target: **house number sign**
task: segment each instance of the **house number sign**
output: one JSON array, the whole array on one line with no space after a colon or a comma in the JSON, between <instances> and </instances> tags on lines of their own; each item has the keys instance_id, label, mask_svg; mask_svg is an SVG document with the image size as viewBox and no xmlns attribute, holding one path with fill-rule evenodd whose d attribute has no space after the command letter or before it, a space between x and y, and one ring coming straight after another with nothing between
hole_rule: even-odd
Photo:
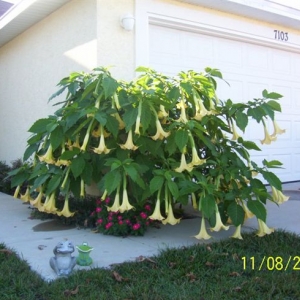
<instances>
[{"instance_id":1,"label":"house number sign","mask_svg":"<svg viewBox=\"0 0 300 300\"><path fill-rule=\"evenodd\" d=\"M274 30L274 38L275 40L286 41L284 42L288 41L289 37L288 32L284 32L279 30Z\"/></svg>"}]
</instances>

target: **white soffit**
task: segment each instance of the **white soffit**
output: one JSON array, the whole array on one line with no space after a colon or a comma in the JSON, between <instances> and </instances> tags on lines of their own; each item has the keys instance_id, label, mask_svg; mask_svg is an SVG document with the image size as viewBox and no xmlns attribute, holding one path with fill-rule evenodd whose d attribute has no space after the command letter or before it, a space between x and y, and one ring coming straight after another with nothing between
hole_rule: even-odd
<instances>
[{"instance_id":1,"label":"white soffit","mask_svg":"<svg viewBox=\"0 0 300 300\"><path fill-rule=\"evenodd\" d=\"M40 21L65 4L72 0L22 0L17 4L11 7L0 19L0 47L2 46L35 24Z\"/></svg>"},{"instance_id":2,"label":"white soffit","mask_svg":"<svg viewBox=\"0 0 300 300\"><path fill-rule=\"evenodd\" d=\"M247 17L267 22L289 27L289 28L300 29L300 12L298 9L288 6L279 4L279 1L265 0L178 0L178 1L206 7L217 10ZM300 0L293 0L298 1Z\"/></svg>"}]
</instances>

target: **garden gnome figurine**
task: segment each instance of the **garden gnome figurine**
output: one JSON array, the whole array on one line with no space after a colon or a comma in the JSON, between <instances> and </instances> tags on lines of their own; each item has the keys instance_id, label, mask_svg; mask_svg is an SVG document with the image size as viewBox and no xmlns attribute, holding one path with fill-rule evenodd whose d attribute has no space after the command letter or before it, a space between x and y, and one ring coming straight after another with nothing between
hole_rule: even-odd
<instances>
[{"instance_id":1,"label":"garden gnome figurine","mask_svg":"<svg viewBox=\"0 0 300 300\"><path fill-rule=\"evenodd\" d=\"M55 256L50 258L50 264L51 268L55 271L58 276L66 276L70 275L72 271L76 264L76 258L70 255L75 251L74 246L71 242L66 240L57 244L53 251Z\"/></svg>"}]
</instances>

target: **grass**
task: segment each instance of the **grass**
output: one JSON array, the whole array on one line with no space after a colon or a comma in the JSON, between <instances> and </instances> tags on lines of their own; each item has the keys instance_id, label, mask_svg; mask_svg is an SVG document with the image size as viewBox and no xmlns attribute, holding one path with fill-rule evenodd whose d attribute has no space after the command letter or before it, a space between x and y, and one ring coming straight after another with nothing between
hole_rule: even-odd
<instances>
[{"instance_id":1,"label":"grass","mask_svg":"<svg viewBox=\"0 0 300 300\"><path fill-rule=\"evenodd\" d=\"M136 300L149 299L157 300L176 299L203 300L240 299L263 300L268 299L293 300L300 299L300 236L282 231L278 231L262 238L255 237L252 233L244 234L244 240L229 239L209 244L201 244L186 248L164 250L157 256L149 258L143 258L138 262L130 262L112 266L110 269L93 269L89 271L77 271L67 278L63 278L47 283L31 270L26 262L18 257L11 249L7 249L4 244L0 244L0 282L1 300L10 300L22 299L26 300L75 299ZM276 257L282 257L284 265L273 263ZM290 256L292 258L289 265L284 271ZM263 266L258 269L265 256ZM243 257L247 258L245 266ZM279 270L282 266L284 270Z\"/></svg>"}]
</instances>

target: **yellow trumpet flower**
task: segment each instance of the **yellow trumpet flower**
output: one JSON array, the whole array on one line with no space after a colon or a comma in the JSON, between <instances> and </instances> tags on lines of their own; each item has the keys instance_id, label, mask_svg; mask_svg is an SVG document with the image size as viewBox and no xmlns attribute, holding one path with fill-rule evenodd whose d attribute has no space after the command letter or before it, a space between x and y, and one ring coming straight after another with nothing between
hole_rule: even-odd
<instances>
[{"instance_id":1,"label":"yellow trumpet flower","mask_svg":"<svg viewBox=\"0 0 300 300\"><path fill-rule=\"evenodd\" d=\"M232 140L237 140L240 136L237 132L235 126L233 122L231 121L233 135L231 139Z\"/></svg>"},{"instance_id":2,"label":"yellow trumpet flower","mask_svg":"<svg viewBox=\"0 0 300 300\"><path fill-rule=\"evenodd\" d=\"M180 108L181 110L180 116L178 120L179 121L184 122L182 123L187 123L188 121L186 114L185 107L186 109L186 106L184 100L185 99L181 99L180 103L177 104L177 108Z\"/></svg>"},{"instance_id":3,"label":"yellow trumpet flower","mask_svg":"<svg viewBox=\"0 0 300 300\"><path fill-rule=\"evenodd\" d=\"M280 128L275 120L273 120L273 124L274 130L273 134L271 134L271 137L274 137L278 134L282 134L286 132L286 131L287 130L283 129Z\"/></svg>"},{"instance_id":4,"label":"yellow trumpet flower","mask_svg":"<svg viewBox=\"0 0 300 300\"><path fill-rule=\"evenodd\" d=\"M148 217L150 218L149 219L162 221L162 220L166 219L161 215L160 206L160 201L159 196L158 194L158 199L157 197L155 208L152 215Z\"/></svg>"},{"instance_id":5,"label":"yellow trumpet flower","mask_svg":"<svg viewBox=\"0 0 300 300\"><path fill-rule=\"evenodd\" d=\"M107 190L105 190L101 197L101 199L103 202L106 198L108 193Z\"/></svg>"},{"instance_id":6,"label":"yellow trumpet flower","mask_svg":"<svg viewBox=\"0 0 300 300\"><path fill-rule=\"evenodd\" d=\"M243 220L247 220L249 217L249 219L253 217L254 217L254 215L248 208L244 202L245 201L241 201L241 203L243 207L245 214L245 219Z\"/></svg>"},{"instance_id":7,"label":"yellow trumpet flower","mask_svg":"<svg viewBox=\"0 0 300 300\"><path fill-rule=\"evenodd\" d=\"M191 167L204 164L207 161L204 159L200 159L198 155L197 151L195 147L193 147L192 150L192 161L189 163L190 167Z\"/></svg>"},{"instance_id":8,"label":"yellow trumpet flower","mask_svg":"<svg viewBox=\"0 0 300 300\"><path fill-rule=\"evenodd\" d=\"M194 236L195 238L200 240L201 239L207 240L211 238L211 237L207 232L206 228L205 219L206 218L202 217L200 230L198 234Z\"/></svg>"},{"instance_id":9,"label":"yellow trumpet flower","mask_svg":"<svg viewBox=\"0 0 300 300\"><path fill-rule=\"evenodd\" d=\"M211 114L212 113L208 111L205 107L203 103L203 100L197 97L195 105L196 107L196 112L193 118L199 121L201 121L204 116Z\"/></svg>"},{"instance_id":10,"label":"yellow trumpet flower","mask_svg":"<svg viewBox=\"0 0 300 300\"><path fill-rule=\"evenodd\" d=\"M170 134L170 132L166 132L164 131L158 118L156 120L156 128L157 130L155 135L151 137L154 140L160 139L161 140L168 137Z\"/></svg>"},{"instance_id":11,"label":"yellow trumpet flower","mask_svg":"<svg viewBox=\"0 0 300 300\"><path fill-rule=\"evenodd\" d=\"M266 224L266 223L259 219L257 219L258 221L258 226L259 226L258 230L256 234L257 236L262 237L267 234L272 234L270 233L274 232L274 228L269 228Z\"/></svg>"},{"instance_id":12,"label":"yellow trumpet flower","mask_svg":"<svg viewBox=\"0 0 300 300\"><path fill-rule=\"evenodd\" d=\"M21 194L20 199L25 202L29 202L30 201L34 199L30 196L30 194L29 190L30 190L28 186L24 195Z\"/></svg>"},{"instance_id":13,"label":"yellow trumpet flower","mask_svg":"<svg viewBox=\"0 0 300 300\"><path fill-rule=\"evenodd\" d=\"M237 226L235 231L233 235L230 237L238 239L243 239L242 235L241 234L241 225L240 225L238 226Z\"/></svg>"},{"instance_id":14,"label":"yellow trumpet flower","mask_svg":"<svg viewBox=\"0 0 300 300\"><path fill-rule=\"evenodd\" d=\"M96 137L100 137L102 132L103 132L103 134L105 138L111 135L109 134L111 133L107 132L100 124L97 129L92 131L92 136L98 138Z\"/></svg>"},{"instance_id":15,"label":"yellow trumpet flower","mask_svg":"<svg viewBox=\"0 0 300 300\"><path fill-rule=\"evenodd\" d=\"M113 112L112 116L115 117L119 124L119 129L121 130L125 128L125 124L123 120L121 118L118 112L114 113Z\"/></svg>"},{"instance_id":16,"label":"yellow trumpet flower","mask_svg":"<svg viewBox=\"0 0 300 300\"><path fill-rule=\"evenodd\" d=\"M68 166L72 163L71 162L70 160L64 160L58 159L56 163L54 164L57 166Z\"/></svg>"},{"instance_id":17,"label":"yellow trumpet flower","mask_svg":"<svg viewBox=\"0 0 300 300\"><path fill-rule=\"evenodd\" d=\"M134 209L134 206L133 206L129 203L128 196L126 188L124 188L123 191L122 204L119 208L119 211L122 213L129 210Z\"/></svg>"},{"instance_id":18,"label":"yellow trumpet flower","mask_svg":"<svg viewBox=\"0 0 300 300\"><path fill-rule=\"evenodd\" d=\"M57 208L55 206L55 193L54 191L51 195L46 197L46 201L45 201L44 205L38 208L39 211L49 213L56 214Z\"/></svg>"},{"instance_id":19,"label":"yellow trumpet flower","mask_svg":"<svg viewBox=\"0 0 300 300\"><path fill-rule=\"evenodd\" d=\"M169 204L168 213L167 218L162 221L162 222L165 226L167 223L173 225L175 225L179 223L181 219L182 218L176 219L174 216L172 206L170 202Z\"/></svg>"},{"instance_id":20,"label":"yellow trumpet flower","mask_svg":"<svg viewBox=\"0 0 300 300\"><path fill-rule=\"evenodd\" d=\"M195 193L191 193L192 203L193 208L196 210L198 207Z\"/></svg>"},{"instance_id":21,"label":"yellow trumpet flower","mask_svg":"<svg viewBox=\"0 0 300 300\"><path fill-rule=\"evenodd\" d=\"M21 187L22 186L18 185L15 190L13 197L16 198L18 198L19 192Z\"/></svg>"},{"instance_id":22,"label":"yellow trumpet flower","mask_svg":"<svg viewBox=\"0 0 300 300\"><path fill-rule=\"evenodd\" d=\"M222 221L221 218L220 214L218 210L217 205L216 206L217 210L216 211L216 223L214 227L209 230L214 231L220 231L221 229L226 230L230 229L229 228L229 226L225 226Z\"/></svg>"},{"instance_id":23,"label":"yellow trumpet flower","mask_svg":"<svg viewBox=\"0 0 300 300\"><path fill-rule=\"evenodd\" d=\"M266 126L264 123L264 132L265 136L263 140L261 140L261 144L265 144L267 145L271 144L272 141L276 141L277 137L275 136L271 136L268 131Z\"/></svg>"},{"instance_id":24,"label":"yellow trumpet flower","mask_svg":"<svg viewBox=\"0 0 300 300\"><path fill-rule=\"evenodd\" d=\"M281 204L289 200L289 196L285 196L283 193L272 186L271 185L272 193L272 197L273 201L277 203L277 204Z\"/></svg>"},{"instance_id":25,"label":"yellow trumpet flower","mask_svg":"<svg viewBox=\"0 0 300 300\"><path fill-rule=\"evenodd\" d=\"M117 192L115 196L115 199L113 205L111 207L107 207L107 211L109 211L116 212L120 210L120 200L119 189L120 189L118 186Z\"/></svg>"},{"instance_id":26,"label":"yellow trumpet flower","mask_svg":"<svg viewBox=\"0 0 300 300\"><path fill-rule=\"evenodd\" d=\"M83 179L81 179L80 186L80 197L84 197L85 195L85 183Z\"/></svg>"},{"instance_id":27,"label":"yellow trumpet flower","mask_svg":"<svg viewBox=\"0 0 300 300\"><path fill-rule=\"evenodd\" d=\"M162 119L168 116L168 114L165 110L165 107L164 106L160 104L160 109L158 113L158 118L161 119Z\"/></svg>"},{"instance_id":28,"label":"yellow trumpet flower","mask_svg":"<svg viewBox=\"0 0 300 300\"><path fill-rule=\"evenodd\" d=\"M190 166L192 165L186 163L186 160L185 155L183 152L181 155L181 159L180 166L174 169L175 171L180 173L184 171L184 170L188 170L186 171L191 172L193 168L193 166Z\"/></svg>"},{"instance_id":29,"label":"yellow trumpet flower","mask_svg":"<svg viewBox=\"0 0 300 300\"><path fill-rule=\"evenodd\" d=\"M71 217L76 213L74 212L70 212L69 207L69 200L67 196L65 199L64 205L62 211L57 211L57 215L59 216L63 216L69 218L67 217Z\"/></svg>"},{"instance_id":30,"label":"yellow trumpet flower","mask_svg":"<svg viewBox=\"0 0 300 300\"><path fill-rule=\"evenodd\" d=\"M41 188L38 195L34 200L30 200L30 204L35 207L37 208L42 206L43 190L43 188Z\"/></svg>"},{"instance_id":31,"label":"yellow trumpet flower","mask_svg":"<svg viewBox=\"0 0 300 300\"><path fill-rule=\"evenodd\" d=\"M101 153L108 154L111 150L112 149L108 149L106 146L104 136L103 128L101 128L101 134L99 144L97 148L93 148L93 152L97 153L98 154L103 154Z\"/></svg>"},{"instance_id":32,"label":"yellow trumpet flower","mask_svg":"<svg viewBox=\"0 0 300 300\"><path fill-rule=\"evenodd\" d=\"M140 129L139 131L140 125L140 116L137 116L135 127L135 129L134 133L138 135L140 135Z\"/></svg>"},{"instance_id":33,"label":"yellow trumpet flower","mask_svg":"<svg viewBox=\"0 0 300 300\"><path fill-rule=\"evenodd\" d=\"M124 149L131 150L135 150L139 148L133 144L132 131L133 130L129 130L127 139L125 143L125 144L120 145L121 148Z\"/></svg>"},{"instance_id":34,"label":"yellow trumpet flower","mask_svg":"<svg viewBox=\"0 0 300 300\"><path fill-rule=\"evenodd\" d=\"M49 145L47 152L42 156L38 156L40 161L43 162L47 163L48 164L55 164L55 160L53 156L52 150L52 146L50 143L50 147Z\"/></svg>"}]
</instances>

